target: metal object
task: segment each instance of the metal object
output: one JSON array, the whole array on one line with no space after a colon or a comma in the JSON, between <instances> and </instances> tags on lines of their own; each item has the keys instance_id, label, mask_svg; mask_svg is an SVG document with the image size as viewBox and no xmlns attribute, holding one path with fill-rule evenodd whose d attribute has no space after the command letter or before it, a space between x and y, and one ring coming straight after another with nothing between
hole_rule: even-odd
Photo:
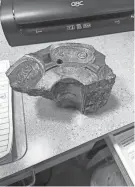
<instances>
[{"instance_id":1,"label":"metal object","mask_svg":"<svg viewBox=\"0 0 135 187\"><path fill-rule=\"evenodd\" d=\"M90 113L96 112L100 107L104 106L107 102L113 85L115 81L116 76L112 71L105 63L105 56L97 51L91 46L86 44L72 43L66 43L64 44L52 45L47 48L32 54L26 55L20 59L7 71L7 75L10 81L11 87L15 90L21 92L26 93L32 96L41 96L55 101L59 106L64 107L70 107L77 108L80 112L85 114Z\"/></svg>"}]
</instances>

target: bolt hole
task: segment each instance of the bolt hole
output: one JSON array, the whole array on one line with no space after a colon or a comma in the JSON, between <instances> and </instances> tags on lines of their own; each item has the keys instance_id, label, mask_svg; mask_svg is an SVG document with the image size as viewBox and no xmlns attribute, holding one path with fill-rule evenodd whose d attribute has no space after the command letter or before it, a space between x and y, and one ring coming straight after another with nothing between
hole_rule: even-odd
<instances>
[{"instance_id":1,"label":"bolt hole","mask_svg":"<svg viewBox=\"0 0 135 187\"><path fill-rule=\"evenodd\" d=\"M64 62L60 59L58 59L57 62L57 64L62 64Z\"/></svg>"}]
</instances>

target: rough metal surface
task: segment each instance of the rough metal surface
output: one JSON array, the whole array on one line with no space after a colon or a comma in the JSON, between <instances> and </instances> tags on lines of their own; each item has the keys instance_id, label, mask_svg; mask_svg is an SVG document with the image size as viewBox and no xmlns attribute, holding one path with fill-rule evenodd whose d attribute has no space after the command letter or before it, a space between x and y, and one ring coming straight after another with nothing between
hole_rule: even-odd
<instances>
[{"instance_id":1,"label":"rough metal surface","mask_svg":"<svg viewBox=\"0 0 135 187\"><path fill-rule=\"evenodd\" d=\"M21 58L7 71L7 75L10 81L10 85L14 90L34 96L41 96L55 101L59 106L64 108L68 107L77 108L81 113L86 114L96 112L100 108L106 104L110 95L116 76L111 69L106 65L105 60L105 55L104 55L96 50L91 46L86 44L76 43L67 43L63 44L52 45L42 50L32 53L26 55Z\"/></svg>"}]
</instances>

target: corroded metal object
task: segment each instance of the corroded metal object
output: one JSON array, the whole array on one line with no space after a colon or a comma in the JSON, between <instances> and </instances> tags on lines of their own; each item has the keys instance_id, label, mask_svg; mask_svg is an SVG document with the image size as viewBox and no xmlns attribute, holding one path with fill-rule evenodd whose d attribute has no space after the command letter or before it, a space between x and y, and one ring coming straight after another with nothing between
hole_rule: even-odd
<instances>
[{"instance_id":1,"label":"corroded metal object","mask_svg":"<svg viewBox=\"0 0 135 187\"><path fill-rule=\"evenodd\" d=\"M52 45L45 49L24 56L20 59L7 71L7 75L9 79L11 87L15 90L24 93L26 93L32 96L41 96L55 101L62 107L74 107L84 114L92 113L97 111L100 107L104 106L107 102L113 86L115 82L116 75L112 71L105 63L105 56L96 50L91 46L86 44L72 43L64 43L62 44Z\"/></svg>"}]
</instances>

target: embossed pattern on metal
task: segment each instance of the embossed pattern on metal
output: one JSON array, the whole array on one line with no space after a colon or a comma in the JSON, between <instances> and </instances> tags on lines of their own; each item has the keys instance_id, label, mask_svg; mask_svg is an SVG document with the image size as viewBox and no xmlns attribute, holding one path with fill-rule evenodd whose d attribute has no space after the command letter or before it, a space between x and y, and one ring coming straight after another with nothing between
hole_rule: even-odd
<instances>
[{"instance_id":1,"label":"embossed pattern on metal","mask_svg":"<svg viewBox=\"0 0 135 187\"><path fill-rule=\"evenodd\" d=\"M36 52L31 54L26 55L20 59L7 71L7 75L10 81L11 87L15 90L21 92L26 93L32 96L41 96L55 101L59 106L64 107L74 107L84 114L93 113L106 104L108 100L113 86L115 82L116 76L111 69L105 62L105 56L101 53L96 50L93 46L87 44L73 43L62 43L60 44L52 45L45 49Z\"/></svg>"}]
</instances>

